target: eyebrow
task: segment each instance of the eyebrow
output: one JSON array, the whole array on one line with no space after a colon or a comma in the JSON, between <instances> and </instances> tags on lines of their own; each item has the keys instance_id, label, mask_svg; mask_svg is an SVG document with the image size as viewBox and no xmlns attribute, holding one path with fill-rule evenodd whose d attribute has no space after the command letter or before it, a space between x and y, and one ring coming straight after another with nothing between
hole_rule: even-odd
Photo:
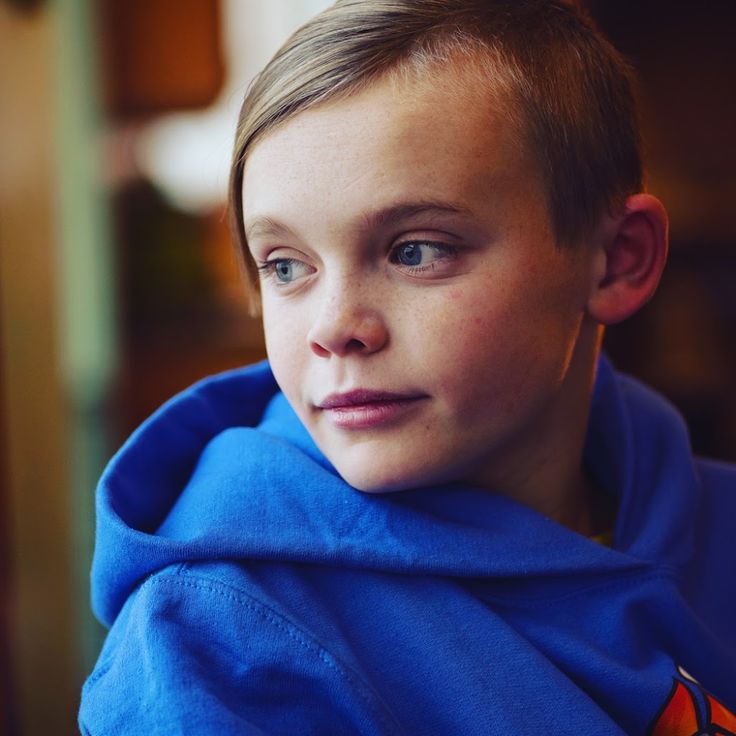
<instances>
[{"instance_id":1,"label":"eyebrow","mask_svg":"<svg viewBox=\"0 0 736 736\"><path fill-rule=\"evenodd\" d=\"M360 227L369 230L381 227L385 227L418 216L436 217L454 215L469 217L473 214L469 209L449 202L429 201L418 201L414 202L400 202L375 211L367 213L360 218L359 223ZM244 224L246 239L253 239L259 237L281 237L287 235L294 235L293 231L287 226L268 216L257 216L247 220Z\"/></svg>"},{"instance_id":2,"label":"eyebrow","mask_svg":"<svg viewBox=\"0 0 736 736\"><path fill-rule=\"evenodd\" d=\"M464 207L447 202L431 201L420 201L416 202L403 202L363 215L362 224L368 229L391 225L418 216L437 216L459 215L467 217L472 215L471 211Z\"/></svg>"},{"instance_id":3,"label":"eyebrow","mask_svg":"<svg viewBox=\"0 0 736 736\"><path fill-rule=\"evenodd\" d=\"M260 216L244 221L244 231L247 239L259 237L274 237L286 235L293 235L291 229L267 216Z\"/></svg>"}]
</instances>

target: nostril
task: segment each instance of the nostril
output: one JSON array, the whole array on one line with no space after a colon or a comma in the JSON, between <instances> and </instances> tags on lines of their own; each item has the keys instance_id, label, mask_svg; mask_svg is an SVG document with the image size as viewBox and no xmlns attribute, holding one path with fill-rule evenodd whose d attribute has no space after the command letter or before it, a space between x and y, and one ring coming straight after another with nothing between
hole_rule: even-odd
<instances>
[{"instance_id":1,"label":"nostril","mask_svg":"<svg viewBox=\"0 0 736 736\"><path fill-rule=\"evenodd\" d=\"M351 354L360 354L367 355L383 348L388 340L386 327L382 319L377 314L344 311L339 314L325 314L317 321L307 335L311 351L318 357L326 358L333 354L340 356Z\"/></svg>"},{"instance_id":2,"label":"nostril","mask_svg":"<svg viewBox=\"0 0 736 736\"><path fill-rule=\"evenodd\" d=\"M312 350L317 357L324 358L329 357L330 351L321 345L317 342L311 340L310 345Z\"/></svg>"},{"instance_id":3,"label":"nostril","mask_svg":"<svg viewBox=\"0 0 736 736\"><path fill-rule=\"evenodd\" d=\"M357 339L353 338L354 339L350 339L346 345L346 351L363 351L366 347L365 343Z\"/></svg>"}]
</instances>

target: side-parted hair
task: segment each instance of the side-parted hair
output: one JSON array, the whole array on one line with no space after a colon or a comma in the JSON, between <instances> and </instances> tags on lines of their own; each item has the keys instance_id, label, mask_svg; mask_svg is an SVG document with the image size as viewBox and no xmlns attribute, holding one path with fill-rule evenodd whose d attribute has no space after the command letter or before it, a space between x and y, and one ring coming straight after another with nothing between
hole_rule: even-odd
<instances>
[{"instance_id":1,"label":"side-parted hair","mask_svg":"<svg viewBox=\"0 0 736 736\"><path fill-rule=\"evenodd\" d=\"M633 90L633 76L626 62L595 28L590 19L566 0L340 0L295 31L251 84L239 115L229 189L229 214L236 245L251 281L257 290L257 271L247 249L242 207L243 170L250 148L277 126L310 107L357 92L385 74L432 73L432 65L465 62L481 72L476 78L503 104L516 133L537 159L558 246L572 246L583 242L605 212L614 213L622 207L627 196L643 189L639 129Z\"/></svg>"}]
</instances>

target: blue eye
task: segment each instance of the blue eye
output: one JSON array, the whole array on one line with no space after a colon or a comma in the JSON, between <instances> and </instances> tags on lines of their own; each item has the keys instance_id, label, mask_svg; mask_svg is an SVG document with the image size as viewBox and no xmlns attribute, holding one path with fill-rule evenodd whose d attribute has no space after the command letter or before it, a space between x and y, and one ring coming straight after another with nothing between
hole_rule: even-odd
<instances>
[{"instance_id":1,"label":"blue eye","mask_svg":"<svg viewBox=\"0 0 736 736\"><path fill-rule=\"evenodd\" d=\"M451 245L429 241L408 241L397 245L391 251L391 261L401 266L408 268L411 273L415 275L425 271L434 270L444 264L448 266L457 254L458 248Z\"/></svg>"},{"instance_id":2,"label":"blue eye","mask_svg":"<svg viewBox=\"0 0 736 736\"><path fill-rule=\"evenodd\" d=\"M293 263L289 260L279 260L274 265L274 272L278 280L283 283L289 283L293 278Z\"/></svg>"},{"instance_id":3,"label":"blue eye","mask_svg":"<svg viewBox=\"0 0 736 736\"><path fill-rule=\"evenodd\" d=\"M278 258L264 262L258 266L260 272L266 276L274 279L280 284L289 284L301 278L310 274L312 270L307 264L297 259L285 258Z\"/></svg>"},{"instance_id":4,"label":"blue eye","mask_svg":"<svg viewBox=\"0 0 736 736\"><path fill-rule=\"evenodd\" d=\"M396 262L406 266L417 266L421 264L423 255L422 248L422 244L418 243L406 243L397 247L395 252Z\"/></svg>"}]
</instances>

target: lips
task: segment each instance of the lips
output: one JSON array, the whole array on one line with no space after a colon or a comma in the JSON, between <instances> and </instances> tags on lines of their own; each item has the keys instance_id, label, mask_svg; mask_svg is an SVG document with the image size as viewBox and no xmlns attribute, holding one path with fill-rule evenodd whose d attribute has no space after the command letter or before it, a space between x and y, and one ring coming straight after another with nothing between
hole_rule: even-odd
<instances>
[{"instance_id":1,"label":"lips","mask_svg":"<svg viewBox=\"0 0 736 736\"><path fill-rule=\"evenodd\" d=\"M405 417L424 400L429 398L426 394L416 393L399 393L361 389L357 389L349 392L330 394L317 404L316 408L322 410L328 417L334 426L341 429L368 429L388 424L393 424Z\"/></svg>"},{"instance_id":2,"label":"lips","mask_svg":"<svg viewBox=\"0 0 736 736\"><path fill-rule=\"evenodd\" d=\"M387 402L410 401L425 397L425 395L419 394L408 394L387 392L364 389L357 389L349 392L330 394L316 406L321 409L334 409L355 407L370 404Z\"/></svg>"}]
</instances>

